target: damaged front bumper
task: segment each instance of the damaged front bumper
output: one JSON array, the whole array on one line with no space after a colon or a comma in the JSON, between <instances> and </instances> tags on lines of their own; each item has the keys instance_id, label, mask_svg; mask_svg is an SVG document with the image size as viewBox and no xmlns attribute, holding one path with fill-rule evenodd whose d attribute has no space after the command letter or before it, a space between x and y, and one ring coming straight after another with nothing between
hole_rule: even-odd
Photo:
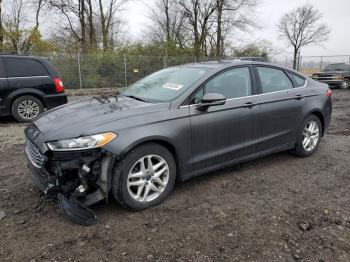
<instances>
[{"instance_id":1,"label":"damaged front bumper","mask_svg":"<svg viewBox=\"0 0 350 262\"><path fill-rule=\"evenodd\" d=\"M76 198L72 197L69 199L60 193L58 193L58 202L59 206L63 211L63 212L67 217L70 220L74 223L81 225L88 226L94 224L96 221L96 216L94 212L90 209L80 203Z\"/></svg>"},{"instance_id":2,"label":"damaged front bumper","mask_svg":"<svg viewBox=\"0 0 350 262\"><path fill-rule=\"evenodd\" d=\"M108 197L111 187L111 175L115 160L114 155L101 149L95 149L70 152L55 152L43 149L43 145L38 147L31 141L27 138L26 149L26 156L28 160L28 165L32 175L33 180L45 195L59 199L58 203L64 214L73 222L82 225L90 225L96 222L96 214L88 207L102 200L108 201Z\"/></svg>"}]
</instances>

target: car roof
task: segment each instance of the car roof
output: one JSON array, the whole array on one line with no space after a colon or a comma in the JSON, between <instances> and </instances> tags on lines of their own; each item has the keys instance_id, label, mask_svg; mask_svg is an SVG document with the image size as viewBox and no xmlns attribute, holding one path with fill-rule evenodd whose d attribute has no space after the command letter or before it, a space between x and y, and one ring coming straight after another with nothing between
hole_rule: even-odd
<instances>
[{"instance_id":1,"label":"car roof","mask_svg":"<svg viewBox=\"0 0 350 262\"><path fill-rule=\"evenodd\" d=\"M13 58L26 58L35 59L42 60L42 58L35 56L24 55L14 54L0 54L0 57Z\"/></svg>"},{"instance_id":2,"label":"car roof","mask_svg":"<svg viewBox=\"0 0 350 262\"><path fill-rule=\"evenodd\" d=\"M212 69L217 72L227 69L231 67L249 65L251 65L260 66L258 65L272 67L290 72L298 76L305 78L307 78L307 76L299 72L287 67L271 63L265 62L255 61L233 60L220 60L216 61L211 61L195 63L186 64L174 67L186 67L203 68Z\"/></svg>"},{"instance_id":3,"label":"car roof","mask_svg":"<svg viewBox=\"0 0 350 262\"><path fill-rule=\"evenodd\" d=\"M292 71L294 71L292 69L275 64L266 62L254 61L231 60L230 60L220 60L216 61L211 61L195 63L191 63L183 65L183 67L201 67L205 68L222 69L228 68L233 66L252 65L260 65L276 67L287 70Z\"/></svg>"}]
</instances>

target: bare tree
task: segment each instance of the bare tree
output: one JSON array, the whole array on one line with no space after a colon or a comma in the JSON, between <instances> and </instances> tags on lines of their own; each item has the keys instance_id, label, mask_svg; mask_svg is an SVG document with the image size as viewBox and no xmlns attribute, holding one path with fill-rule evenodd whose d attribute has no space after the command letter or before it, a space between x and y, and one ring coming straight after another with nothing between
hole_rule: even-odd
<instances>
[{"instance_id":1,"label":"bare tree","mask_svg":"<svg viewBox=\"0 0 350 262\"><path fill-rule=\"evenodd\" d=\"M184 14L188 20L191 30L193 34L194 48L194 52L197 57L202 53L207 54L207 44L206 42L209 30L213 22L212 20L212 16L215 11L217 7L217 0L179 0L179 3L183 10Z\"/></svg>"},{"instance_id":2,"label":"bare tree","mask_svg":"<svg viewBox=\"0 0 350 262\"><path fill-rule=\"evenodd\" d=\"M89 47L91 48L95 48L97 47L96 32L94 24L94 13L93 4L93 0L86 0L87 2L88 7L86 11L87 13L88 24L89 38Z\"/></svg>"},{"instance_id":3,"label":"bare tree","mask_svg":"<svg viewBox=\"0 0 350 262\"><path fill-rule=\"evenodd\" d=\"M3 49L4 39L4 29L2 17L3 17L2 6L2 4L3 0L0 0L0 50Z\"/></svg>"},{"instance_id":4,"label":"bare tree","mask_svg":"<svg viewBox=\"0 0 350 262\"><path fill-rule=\"evenodd\" d=\"M28 53L33 46L35 41L34 39L38 37L40 37L39 26L39 17L42 10L46 4L46 0L33 0L33 4L35 13L35 25L33 29L22 30L18 29L19 31L18 30L19 35L26 35L23 39L22 43L20 48L22 53Z\"/></svg>"},{"instance_id":5,"label":"bare tree","mask_svg":"<svg viewBox=\"0 0 350 262\"><path fill-rule=\"evenodd\" d=\"M330 32L326 24L320 22L322 16L318 10L311 5L307 4L291 11L291 12L285 14L279 21L278 28L280 35L288 44L293 46L294 50L294 57L293 68L296 69L297 65L297 58L300 48L311 45L316 45L321 43L327 40Z\"/></svg>"},{"instance_id":6,"label":"bare tree","mask_svg":"<svg viewBox=\"0 0 350 262\"><path fill-rule=\"evenodd\" d=\"M30 21L28 18L28 12L34 10L22 0L15 0L6 2L6 13L4 16L4 21L2 25L2 43L3 47L9 48L14 51L18 53L28 53L35 43L41 37L37 30L38 24L38 19L36 25L33 29L30 25L29 27ZM41 12L36 8L38 7L34 7L36 12ZM41 9L41 3L39 9Z\"/></svg>"},{"instance_id":7,"label":"bare tree","mask_svg":"<svg viewBox=\"0 0 350 262\"><path fill-rule=\"evenodd\" d=\"M117 13L121 12L123 7L129 0L49 0L52 7L59 11L59 15L64 18L66 22L64 26L56 36L60 38L67 36L70 40L74 40L79 43L83 52L87 51L88 48L95 48L98 46L98 42L101 41L104 50L108 49L113 37L117 35L121 23L121 19L117 18ZM68 31L69 35L63 31Z\"/></svg>"},{"instance_id":8,"label":"bare tree","mask_svg":"<svg viewBox=\"0 0 350 262\"><path fill-rule=\"evenodd\" d=\"M78 0L78 13L81 30L81 37L82 51L85 52L86 52L87 47L86 44L86 22L85 18L86 12L85 4L85 0Z\"/></svg>"},{"instance_id":9,"label":"bare tree","mask_svg":"<svg viewBox=\"0 0 350 262\"><path fill-rule=\"evenodd\" d=\"M15 52L19 52L20 50L20 41L21 35L20 28L23 18L23 0L14 0L10 2L10 11L7 18L5 22L6 30L6 35L12 47L12 48Z\"/></svg>"},{"instance_id":10,"label":"bare tree","mask_svg":"<svg viewBox=\"0 0 350 262\"><path fill-rule=\"evenodd\" d=\"M33 0L33 4L35 7L35 29L38 30L39 26L39 22L40 22L39 20L40 14L42 10L47 3L47 0Z\"/></svg>"},{"instance_id":11,"label":"bare tree","mask_svg":"<svg viewBox=\"0 0 350 262\"><path fill-rule=\"evenodd\" d=\"M99 0L100 19L102 36L103 50L107 50L109 46L108 43L109 43L110 33L111 29L117 21L116 17L116 13L122 11L124 6L129 0L109 0L109 2L107 5L107 10L103 10L105 9L105 7L102 0Z\"/></svg>"},{"instance_id":12,"label":"bare tree","mask_svg":"<svg viewBox=\"0 0 350 262\"><path fill-rule=\"evenodd\" d=\"M86 42L87 44L86 37L86 24L85 13L86 11L85 0L50 0L49 5L59 11L60 13L66 21L68 25L63 29L68 29L77 41L80 42L82 51L85 52L87 47Z\"/></svg>"},{"instance_id":13,"label":"bare tree","mask_svg":"<svg viewBox=\"0 0 350 262\"><path fill-rule=\"evenodd\" d=\"M252 15L257 4L257 0L217 0L216 21L216 56L221 56L224 54L224 50L225 42L224 44L225 36L230 32L235 29L246 30L250 27L255 25Z\"/></svg>"},{"instance_id":14,"label":"bare tree","mask_svg":"<svg viewBox=\"0 0 350 262\"><path fill-rule=\"evenodd\" d=\"M156 0L153 6L149 7L150 13L148 17L152 22L152 24L149 29L147 33L151 40L155 42L165 43L165 53L168 54L171 48L179 46L177 47L183 48L184 36L185 29L184 27L185 17L183 12L179 12L180 7L177 1L165 0Z\"/></svg>"}]
</instances>

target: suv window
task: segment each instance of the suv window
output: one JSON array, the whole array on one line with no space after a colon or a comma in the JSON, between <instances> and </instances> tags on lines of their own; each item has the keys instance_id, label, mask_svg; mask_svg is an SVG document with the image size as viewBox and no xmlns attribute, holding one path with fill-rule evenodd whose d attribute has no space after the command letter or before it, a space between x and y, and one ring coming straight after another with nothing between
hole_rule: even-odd
<instances>
[{"instance_id":1,"label":"suv window","mask_svg":"<svg viewBox=\"0 0 350 262\"><path fill-rule=\"evenodd\" d=\"M7 75L7 77L20 77L41 76L45 76L49 74L42 64L38 61L33 59L23 58L3 58L5 68Z\"/></svg>"},{"instance_id":2,"label":"suv window","mask_svg":"<svg viewBox=\"0 0 350 262\"><path fill-rule=\"evenodd\" d=\"M260 78L262 90L263 93L268 93L272 92L281 91L294 88L292 83L285 73L281 70L265 67L257 67L258 73Z\"/></svg>"},{"instance_id":3,"label":"suv window","mask_svg":"<svg viewBox=\"0 0 350 262\"><path fill-rule=\"evenodd\" d=\"M287 73L292 80L294 81L295 87L300 87L304 86L304 85L306 81L305 79L295 74L288 72Z\"/></svg>"}]
</instances>

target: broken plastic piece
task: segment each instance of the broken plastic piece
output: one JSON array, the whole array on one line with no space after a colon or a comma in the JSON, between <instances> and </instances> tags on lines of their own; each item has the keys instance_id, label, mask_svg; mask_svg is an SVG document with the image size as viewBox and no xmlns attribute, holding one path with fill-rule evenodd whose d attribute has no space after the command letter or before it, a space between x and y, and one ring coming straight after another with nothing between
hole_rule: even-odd
<instances>
[{"instance_id":1,"label":"broken plastic piece","mask_svg":"<svg viewBox=\"0 0 350 262\"><path fill-rule=\"evenodd\" d=\"M83 170L87 173L89 173L91 169L86 165L85 164L82 166L82 170Z\"/></svg>"},{"instance_id":2,"label":"broken plastic piece","mask_svg":"<svg viewBox=\"0 0 350 262\"><path fill-rule=\"evenodd\" d=\"M94 212L85 206L82 205L79 201L72 197L68 200L66 197L59 193L58 196L58 202L59 206L63 211L63 212L68 219L74 223L81 225L88 226L94 224L96 221L96 216Z\"/></svg>"}]
</instances>

